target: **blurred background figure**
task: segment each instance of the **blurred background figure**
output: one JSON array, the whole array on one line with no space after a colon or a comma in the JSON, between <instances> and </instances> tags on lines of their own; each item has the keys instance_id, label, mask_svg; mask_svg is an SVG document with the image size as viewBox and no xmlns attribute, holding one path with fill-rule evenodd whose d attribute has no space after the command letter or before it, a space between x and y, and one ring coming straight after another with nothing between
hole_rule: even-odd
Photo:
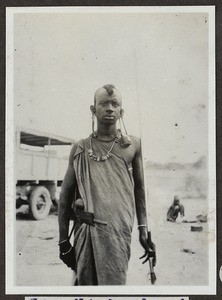
<instances>
[{"instance_id":1,"label":"blurred background figure","mask_svg":"<svg viewBox=\"0 0 222 300\"><path fill-rule=\"evenodd\" d=\"M174 196L174 200L173 203L168 210L167 215L167 221L175 222L180 212L180 216L183 217L185 216L184 207L181 203L180 205L180 201L178 196Z\"/></svg>"}]
</instances>

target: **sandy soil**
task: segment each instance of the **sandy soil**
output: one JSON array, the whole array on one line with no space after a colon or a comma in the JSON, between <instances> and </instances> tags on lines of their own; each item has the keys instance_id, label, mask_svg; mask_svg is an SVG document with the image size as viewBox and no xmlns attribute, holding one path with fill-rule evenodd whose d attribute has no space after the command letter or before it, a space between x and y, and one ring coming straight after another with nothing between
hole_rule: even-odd
<instances>
[{"instance_id":1,"label":"sandy soil","mask_svg":"<svg viewBox=\"0 0 222 300\"><path fill-rule=\"evenodd\" d=\"M155 268L157 278L156 285L181 285L185 286L190 285L208 285L208 232L207 223L196 224L182 223L180 219L175 223L166 222L166 211L172 201L172 195L165 192L166 188L160 189L159 183L151 175L150 180L150 189L148 206L152 216L150 223L152 230L152 237L157 249L157 265ZM16 234L17 238L16 259L16 285L23 286L67 286L72 285L73 279L73 273L58 259L58 229L57 216L51 213L45 220L39 221L32 221L25 217L16 220ZM150 285L150 279L148 274L149 268L148 264L142 265L139 257L143 254L143 250L138 241L138 231L135 223L132 239L132 250L128 273L127 285ZM182 201L185 207L186 219L190 220L194 220L196 215L206 212L207 208L207 200L202 198L184 198L180 201ZM191 232L192 225L204 227L202 232ZM178 189L174 186L174 191Z\"/></svg>"}]
</instances>

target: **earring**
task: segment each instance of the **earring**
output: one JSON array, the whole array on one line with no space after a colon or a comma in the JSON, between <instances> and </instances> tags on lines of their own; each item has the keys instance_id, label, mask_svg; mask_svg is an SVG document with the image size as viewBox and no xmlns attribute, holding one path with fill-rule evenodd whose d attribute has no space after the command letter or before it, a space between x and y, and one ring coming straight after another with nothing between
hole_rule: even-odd
<instances>
[{"instance_id":1,"label":"earring","mask_svg":"<svg viewBox=\"0 0 222 300\"><path fill-rule=\"evenodd\" d=\"M119 129L118 129L121 135L122 135L121 121L121 116L119 119Z\"/></svg>"},{"instance_id":2,"label":"earring","mask_svg":"<svg viewBox=\"0 0 222 300\"><path fill-rule=\"evenodd\" d=\"M120 145L125 148L132 144L131 140L128 135L123 119L123 117L120 117L119 121L120 127L121 138L120 141ZM122 122L125 132L125 134L122 133L121 126L121 122Z\"/></svg>"},{"instance_id":3,"label":"earring","mask_svg":"<svg viewBox=\"0 0 222 300\"><path fill-rule=\"evenodd\" d=\"M94 129L95 125L95 115L96 114L92 113L92 133L96 132L95 131Z\"/></svg>"}]
</instances>

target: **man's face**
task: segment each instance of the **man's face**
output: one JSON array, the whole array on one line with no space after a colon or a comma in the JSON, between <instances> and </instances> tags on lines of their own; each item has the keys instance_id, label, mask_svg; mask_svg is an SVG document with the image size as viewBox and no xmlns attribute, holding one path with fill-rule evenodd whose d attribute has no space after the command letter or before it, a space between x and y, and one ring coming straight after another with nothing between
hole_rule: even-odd
<instances>
[{"instance_id":1,"label":"man's face","mask_svg":"<svg viewBox=\"0 0 222 300\"><path fill-rule=\"evenodd\" d=\"M114 92L110 97L107 92L104 90L96 96L95 110L95 114L97 118L97 121L103 124L115 124L117 120L121 117L122 111L122 103L121 98L118 94Z\"/></svg>"}]
</instances>

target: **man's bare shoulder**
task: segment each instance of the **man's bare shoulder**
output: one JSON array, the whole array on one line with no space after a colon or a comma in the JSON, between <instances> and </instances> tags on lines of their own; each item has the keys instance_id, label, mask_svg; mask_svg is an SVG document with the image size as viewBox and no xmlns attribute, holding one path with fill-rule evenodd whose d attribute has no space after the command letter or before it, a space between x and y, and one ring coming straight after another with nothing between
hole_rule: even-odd
<instances>
[{"instance_id":1,"label":"man's bare shoulder","mask_svg":"<svg viewBox=\"0 0 222 300\"><path fill-rule=\"evenodd\" d=\"M141 150L141 139L138 137L131 135L130 136L130 140L131 138L132 145L137 153L138 152Z\"/></svg>"}]
</instances>

